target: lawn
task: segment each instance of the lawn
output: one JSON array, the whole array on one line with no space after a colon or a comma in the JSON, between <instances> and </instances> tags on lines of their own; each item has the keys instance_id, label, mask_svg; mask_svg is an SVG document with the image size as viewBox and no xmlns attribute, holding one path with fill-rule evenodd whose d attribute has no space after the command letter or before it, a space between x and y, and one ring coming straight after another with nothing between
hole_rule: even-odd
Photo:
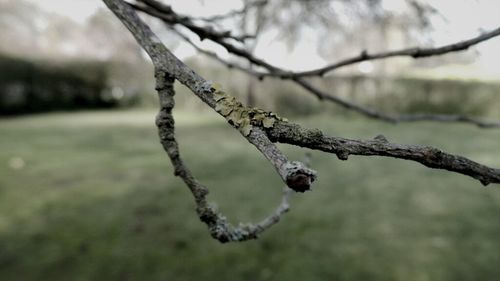
<instances>
[{"instance_id":1,"label":"lawn","mask_svg":"<svg viewBox=\"0 0 500 281\"><path fill-rule=\"evenodd\" d=\"M390 280L421 281L498 280L500 273L500 185L485 187L465 176L434 170L406 161L369 157L354 157L342 162L332 155L314 152L311 164L320 173L313 191L293 196L291 212L277 225L257 240L243 243L221 244L210 237L204 224L197 218L188 189L172 173L172 168L158 141L153 111L98 111L100 112L56 113L0 120L0 280L149 280ZM283 184L260 154L218 117L209 113L200 113L196 116L176 111L179 140L185 159L199 179L211 189L210 197L232 222L260 220L278 204ZM320 128L331 134L356 138L371 138L381 133L394 142L434 145L449 152L461 154L486 164L500 168L500 130L482 130L466 125L444 125L425 123L398 126L362 119L320 115L294 121ZM292 159L302 159L305 150L287 146L281 146Z\"/></svg>"}]
</instances>

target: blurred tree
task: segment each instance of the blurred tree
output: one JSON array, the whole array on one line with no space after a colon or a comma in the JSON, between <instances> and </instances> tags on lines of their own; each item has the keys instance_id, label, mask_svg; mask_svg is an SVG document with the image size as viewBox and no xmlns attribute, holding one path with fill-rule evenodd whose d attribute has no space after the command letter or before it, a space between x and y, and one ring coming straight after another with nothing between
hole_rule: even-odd
<instances>
[{"instance_id":1,"label":"blurred tree","mask_svg":"<svg viewBox=\"0 0 500 281\"><path fill-rule=\"evenodd\" d=\"M110 17L109 11L101 9L89 18L84 28L83 33L87 39L85 42L87 46L86 50L90 56L95 56L100 59L109 59L118 61L143 62L142 49L134 42L133 37L124 35L124 27Z\"/></svg>"},{"instance_id":2,"label":"blurred tree","mask_svg":"<svg viewBox=\"0 0 500 281\"><path fill-rule=\"evenodd\" d=\"M37 40L42 32L45 25L44 17L41 15L41 11L36 6L23 1L3 0L0 3L0 28L1 32L0 49L1 52L18 53L28 54L39 46L38 45Z\"/></svg>"}]
</instances>

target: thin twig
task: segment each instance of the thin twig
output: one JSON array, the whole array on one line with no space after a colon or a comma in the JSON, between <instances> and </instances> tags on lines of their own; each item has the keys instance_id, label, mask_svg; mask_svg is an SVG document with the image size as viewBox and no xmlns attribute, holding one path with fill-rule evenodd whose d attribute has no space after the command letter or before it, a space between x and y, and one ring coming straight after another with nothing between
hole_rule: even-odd
<instances>
[{"instance_id":1,"label":"thin twig","mask_svg":"<svg viewBox=\"0 0 500 281\"><path fill-rule=\"evenodd\" d=\"M313 95L322 100L333 102L347 109L355 111L365 116L376 119L392 123L424 121L443 122L457 122L473 124L481 128L500 128L500 121L486 121L472 117L460 115L431 114L425 113L412 115L408 114L401 115L389 114L351 102L334 95L327 93L308 82L300 75L290 75L292 72L272 65L261 59L256 57L249 52L230 43L225 41L219 37L208 38L217 43L226 49L230 53L246 59L255 65L265 68L269 72L262 72L228 63L226 65L231 66L262 79L267 76L278 77L284 79L290 79ZM496 36L500 35L500 28L494 30L474 38L436 48L413 48L396 51L392 51L373 55L369 55L365 52L355 59L348 59L337 66L339 67L358 62L355 60L365 58L378 59L396 56L408 55L417 58L435 55L441 55L446 53L460 51L468 48L471 46L490 39ZM150 3L151 7L160 9L160 11L148 10L140 10L161 19L161 4L155 0L140 0ZM199 27L195 28L179 23L197 34ZM223 60L218 58L216 54L207 52L206 54L211 56L222 62ZM168 12L175 15L169 6ZM194 46L197 46L188 39L187 41Z\"/></svg>"},{"instance_id":2,"label":"thin twig","mask_svg":"<svg viewBox=\"0 0 500 281\"><path fill-rule=\"evenodd\" d=\"M410 57L415 59L433 56L437 56L453 52L457 52L466 50L472 46L491 39L500 35L500 27L477 36L470 39L445 45L439 47L425 48L416 47L370 54L366 51L361 52L359 55L349 58L343 59L339 61L317 69L305 71L297 72L290 71L286 73L259 73L263 76L272 76L284 79L288 79L300 77L323 76L328 73L339 68L365 61L385 59L395 57Z\"/></svg>"},{"instance_id":3,"label":"thin twig","mask_svg":"<svg viewBox=\"0 0 500 281\"><path fill-rule=\"evenodd\" d=\"M432 114L427 113L415 114L389 114L351 102L337 96L325 92L314 86L304 79L300 77L294 77L292 80L310 93L317 97L318 99L333 102L347 109L355 111L369 117L391 123L399 123L410 122L427 121L449 123L466 123L474 125L480 128L500 128L500 121L487 121L468 116L460 115ZM208 51L199 47L188 37L174 28L170 29L192 46L199 52L225 65L230 68L235 68L247 74L258 78L262 78L261 73L252 69L228 61L218 56L216 53Z\"/></svg>"},{"instance_id":4,"label":"thin twig","mask_svg":"<svg viewBox=\"0 0 500 281\"><path fill-rule=\"evenodd\" d=\"M144 12L161 19L167 23L172 24L178 24L183 25L199 36L201 40L207 39L221 41L227 39L232 39L241 42L243 42L248 39L254 38L254 36L246 34L240 35L234 35L230 30L222 31L217 31L213 26L200 26L194 23L190 17L186 16L181 16L174 12L170 6L154 0L138 0L145 4L143 5L128 3L128 4L135 9Z\"/></svg>"},{"instance_id":5,"label":"thin twig","mask_svg":"<svg viewBox=\"0 0 500 281\"><path fill-rule=\"evenodd\" d=\"M208 22L214 22L229 19L234 17L241 16L247 13L249 9L256 7L261 7L267 4L269 0L258 0L248 3L245 3L244 7L238 10L234 10L224 14L211 16L207 17L191 17L191 19L196 20L200 20Z\"/></svg>"}]
</instances>

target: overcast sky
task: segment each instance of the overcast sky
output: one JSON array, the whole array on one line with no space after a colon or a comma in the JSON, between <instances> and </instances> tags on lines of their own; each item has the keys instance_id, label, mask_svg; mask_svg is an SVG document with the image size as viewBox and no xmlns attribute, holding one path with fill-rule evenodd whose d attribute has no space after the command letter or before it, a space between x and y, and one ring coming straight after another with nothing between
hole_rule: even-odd
<instances>
[{"instance_id":1,"label":"overcast sky","mask_svg":"<svg viewBox=\"0 0 500 281\"><path fill-rule=\"evenodd\" d=\"M446 0L436 0L431 3L447 18L447 22L434 27L437 31L433 37L436 44L444 44L463 39L469 38L477 35L480 29L489 30L500 26L500 0L462 0L458 1ZM316 67L326 62L318 56L311 55L316 49L314 39L301 40L305 43L298 44L293 53L289 54L286 44L274 41L272 34L263 40L261 46L257 50L257 54L275 64L290 68L301 69L308 69ZM99 8L105 5L99 0L27 0L46 10L69 17L78 22L83 22ZM172 5L177 12L198 16L223 13L231 10L240 8L241 2L233 0L165 0L164 2ZM489 73L500 76L500 38L496 38L477 47L481 55L476 64ZM395 10L401 9L403 0L384 0L385 6ZM179 55L184 57L195 53L191 48L178 48ZM199 4L204 3L204 8Z\"/></svg>"}]
</instances>

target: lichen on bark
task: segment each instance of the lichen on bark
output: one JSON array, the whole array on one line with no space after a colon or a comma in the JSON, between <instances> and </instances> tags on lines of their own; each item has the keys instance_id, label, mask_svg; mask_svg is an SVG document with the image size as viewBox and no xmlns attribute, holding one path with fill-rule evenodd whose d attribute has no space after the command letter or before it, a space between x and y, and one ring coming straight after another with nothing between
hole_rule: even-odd
<instances>
[{"instance_id":1,"label":"lichen on bark","mask_svg":"<svg viewBox=\"0 0 500 281\"><path fill-rule=\"evenodd\" d=\"M216 103L215 108L216 111L226 118L229 124L230 124L241 132L244 136L248 136L252 130L253 126L257 126L266 129L272 128L277 121L287 122L288 120L277 115L276 113L265 111L259 108L248 107L244 105L233 96L226 93L218 83L213 83L211 87L214 99Z\"/></svg>"}]
</instances>

